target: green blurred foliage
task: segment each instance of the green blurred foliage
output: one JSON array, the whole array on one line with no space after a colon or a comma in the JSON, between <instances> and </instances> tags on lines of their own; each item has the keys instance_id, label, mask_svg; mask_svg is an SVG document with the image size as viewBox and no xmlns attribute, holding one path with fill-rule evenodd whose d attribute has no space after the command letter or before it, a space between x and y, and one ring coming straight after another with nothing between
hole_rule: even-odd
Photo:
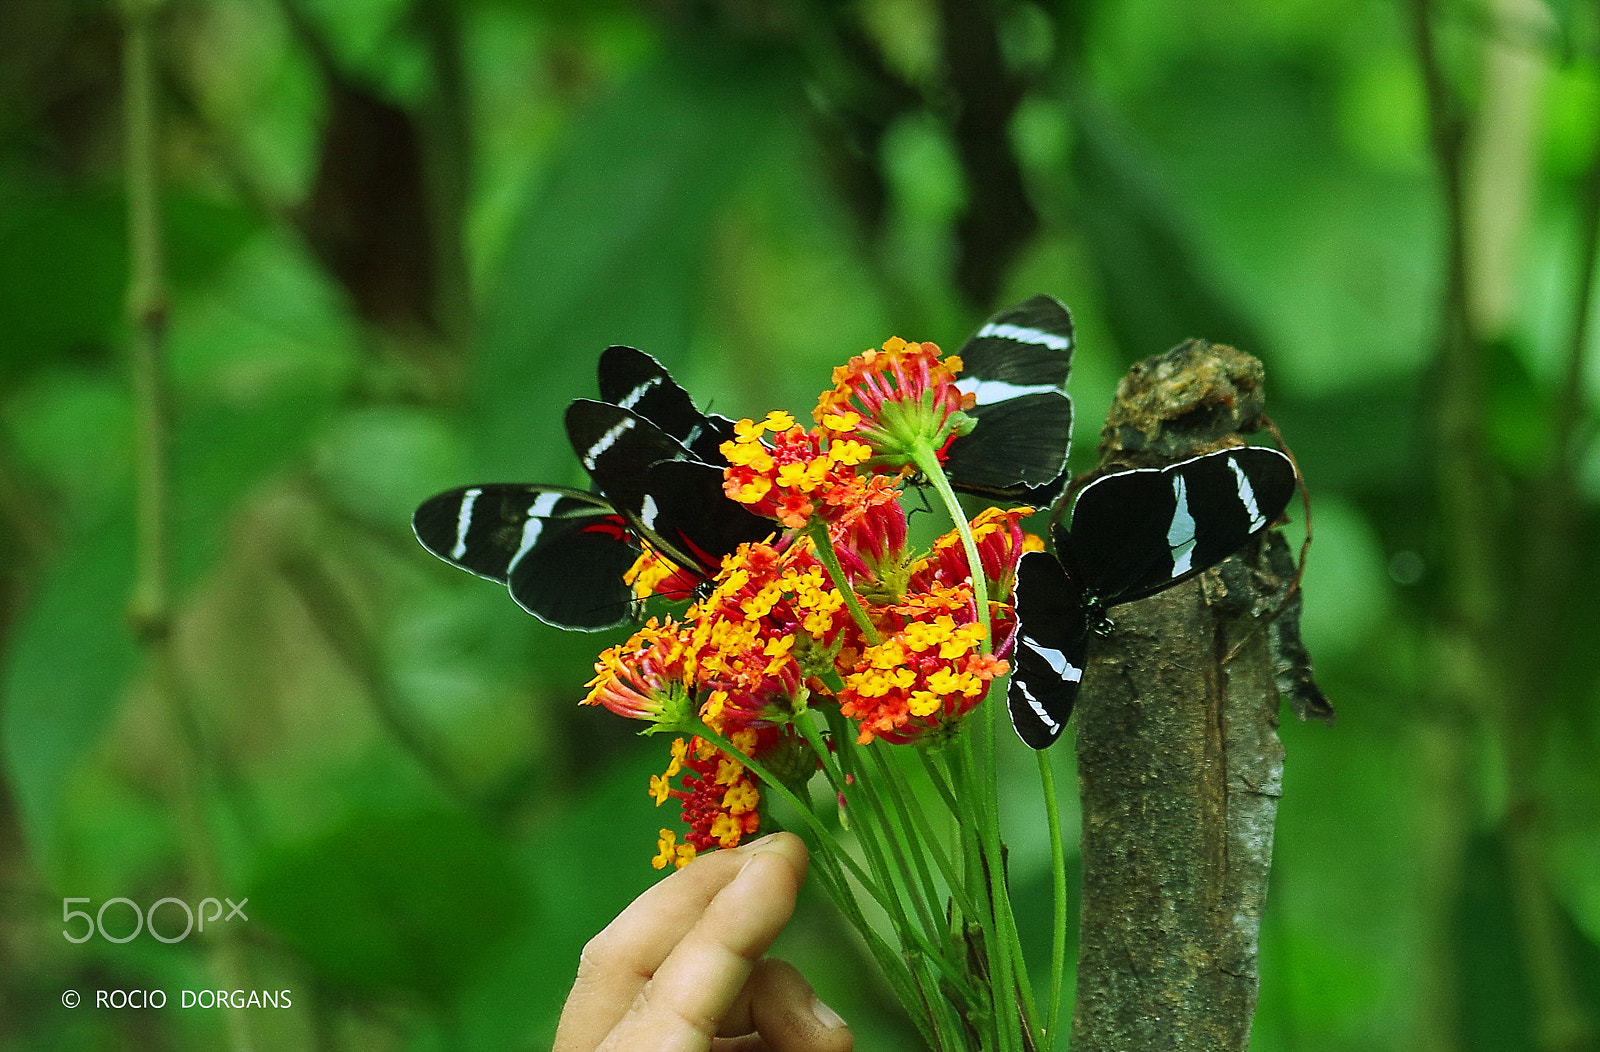
<instances>
[{"instance_id":1,"label":"green blurred foliage","mask_svg":"<svg viewBox=\"0 0 1600 1052\"><path fill-rule=\"evenodd\" d=\"M989 309L1044 290L1076 312L1077 467L1093 463L1097 425L1126 366L1192 335L1237 344L1267 363L1273 415L1300 460L1316 513L1304 630L1340 724L1283 726L1289 757L1262 953L1257 1049L1592 1049L1600 992L1600 734L1594 664L1600 364L1583 298L1600 131L1600 28L1591 9L1566 2L982 1L959 34L937 0L706 0L677 4L552 0L165 0L157 13L176 592L168 666L137 644L126 619L134 572L134 406L129 389L118 6L99 0L11 0L0 15L0 863L5 877L0 1042L8 1047L526 1048L547 1044L582 943L656 877L647 777L666 763L662 746L575 704L603 637L566 636L531 621L493 587L435 563L409 538L408 511L433 491L482 478L580 482L559 422L566 401L592 393L595 354L618 341L655 353L706 403L731 416L806 410L835 363L893 334L954 346ZM1452 503L1443 486L1457 453L1435 422L1452 365L1443 356L1450 225L1412 15L1433 27L1449 102L1464 118L1472 353L1483 368L1475 506ZM780 943L872 1050L916 1047L912 1032L826 902L808 899ZM56 913L64 896L153 901L249 896L250 921L177 942L65 942ZM294 1009L274 1012L64 1010L62 990L161 986L294 990ZM1023 748L1006 820L1019 910L1046 944L1048 849ZM1494 616L1464 630L1456 595L1486 588ZM1463 563L1459 538L1486 535L1488 562ZM1070 785L1071 749L1052 754Z\"/></svg>"}]
</instances>

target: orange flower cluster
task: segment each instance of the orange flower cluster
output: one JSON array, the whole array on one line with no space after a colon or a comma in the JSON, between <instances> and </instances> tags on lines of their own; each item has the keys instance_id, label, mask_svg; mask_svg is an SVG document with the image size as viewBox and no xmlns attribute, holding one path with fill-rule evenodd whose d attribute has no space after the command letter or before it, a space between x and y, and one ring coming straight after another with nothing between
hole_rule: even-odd
<instances>
[{"instance_id":1,"label":"orange flower cluster","mask_svg":"<svg viewBox=\"0 0 1600 1052\"><path fill-rule=\"evenodd\" d=\"M962 427L961 393L952 386L958 359L939 360L936 346L893 340L835 372L836 389L819 400L816 426L808 431L783 412L737 424L737 439L724 444L726 493L788 528L771 542L746 545L725 560L708 593L679 619L652 619L629 640L602 653L586 701L678 733L668 770L652 779L651 791L658 804L677 799L687 834L663 830L655 865L684 865L698 850L735 846L759 827L762 790L746 760L780 781L801 783L816 770L819 758L795 726L815 704L834 704L855 723L857 743L934 741L981 701L995 677L1005 674L1016 623L1008 600L1017 562L1026 546L1020 522L1032 509L986 510L970 523L990 600L992 640L978 611L965 553L955 532L939 539L927 553L907 552L907 522L891 442L906 441L914 423L924 450Z\"/></svg>"},{"instance_id":2,"label":"orange flower cluster","mask_svg":"<svg viewBox=\"0 0 1600 1052\"><path fill-rule=\"evenodd\" d=\"M729 462L724 490L732 500L749 505L758 513L772 517L786 527L801 528L817 516L829 521L858 503L867 480L854 469L872 458L872 449L849 436L860 418L839 415L811 430L799 426L791 415L774 411L762 422L740 421L736 426L738 438L720 447Z\"/></svg>"},{"instance_id":3,"label":"orange flower cluster","mask_svg":"<svg viewBox=\"0 0 1600 1052\"><path fill-rule=\"evenodd\" d=\"M658 853L651 863L659 870L669 864L680 867L693 859L698 851L714 846L732 847L759 827L760 790L742 762L722 752L713 744L697 736L673 741L669 766L665 773L651 778L651 793L658 805L673 797L682 801L682 817L689 830L682 845L677 843L674 832L663 829L658 838ZM760 732L746 728L734 736L733 745L747 755L761 751ZM673 788L672 778L682 774L682 788ZM766 728L770 735L778 729Z\"/></svg>"},{"instance_id":4,"label":"orange flower cluster","mask_svg":"<svg viewBox=\"0 0 1600 1052\"><path fill-rule=\"evenodd\" d=\"M910 743L966 714L985 696L990 681L1007 670L1007 662L979 649L987 636L983 625L977 621L970 586L957 586L906 597L905 601L882 611L888 617L903 622L892 635L866 648L844 680L844 689L839 695L841 711L858 722L858 744L867 744L877 737L896 744Z\"/></svg>"},{"instance_id":5,"label":"orange flower cluster","mask_svg":"<svg viewBox=\"0 0 1600 1052\"><path fill-rule=\"evenodd\" d=\"M835 419L855 420L854 431L873 451L872 467L898 469L910 463L909 450L923 443L941 451L952 439L971 430L975 422L961 411L972 407L974 396L958 390L955 378L963 366L960 357L941 358L941 351L934 343L910 343L894 337L883 344L881 350L869 350L833 371L834 389L821 395L813 415L819 425Z\"/></svg>"}]
</instances>

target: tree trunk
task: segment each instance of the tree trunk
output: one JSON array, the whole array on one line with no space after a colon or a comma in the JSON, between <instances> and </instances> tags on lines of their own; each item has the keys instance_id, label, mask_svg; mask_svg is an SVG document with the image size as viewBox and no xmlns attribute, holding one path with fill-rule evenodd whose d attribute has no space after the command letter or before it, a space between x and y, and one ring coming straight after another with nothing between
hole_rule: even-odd
<instances>
[{"instance_id":1,"label":"tree trunk","mask_svg":"<svg viewBox=\"0 0 1600 1052\"><path fill-rule=\"evenodd\" d=\"M1071 1044L1074 1052L1226 1052L1246 1049L1258 994L1257 950L1285 752L1276 734L1278 701L1269 618L1283 603L1294 565L1281 535L1270 534L1206 574L1145 600L1112 608L1112 632L1094 641L1077 712L1077 753L1081 786L1083 875L1077 996ZM1236 441L1231 435L1257 427L1262 405L1260 363L1231 349L1195 342L1136 366L1122 384L1103 438L1104 466L1164 464Z\"/></svg>"},{"instance_id":2,"label":"tree trunk","mask_svg":"<svg viewBox=\"0 0 1600 1052\"><path fill-rule=\"evenodd\" d=\"M1115 632L1098 648L1079 709L1077 744L1083 816L1083 887L1077 1003L1071 1046L1075 1051L1188 1049L1215 1052L1246 1048L1258 992L1257 945L1283 767L1283 750L1275 732L1277 700L1264 634L1255 623L1229 616L1213 595L1220 583L1209 575L1117 611ZM1242 643L1241 649L1224 668L1222 659Z\"/></svg>"}]
</instances>

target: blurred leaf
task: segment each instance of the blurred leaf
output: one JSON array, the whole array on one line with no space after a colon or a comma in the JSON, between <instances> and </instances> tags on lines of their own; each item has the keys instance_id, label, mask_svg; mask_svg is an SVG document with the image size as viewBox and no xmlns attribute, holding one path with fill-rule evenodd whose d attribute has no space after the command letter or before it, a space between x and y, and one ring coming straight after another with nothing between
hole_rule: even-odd
<instances>
[{"instance_id":1,"label":"blurred leaf","mask_svg":"<svg viewBox=\"0 0 1600 1052\"><path fill-rule=\"evenodd\" d=\"M417 811L394 814L363 811L324 836L267 857L251 885L252 918L273 929L330 981L359 990L402 988L433 1002L446 1001L472 971L485 963L526 918L530 903L501 842L456 812Z\"/></svg>"},{"instance_id":2,"label":"blurred leaf","mask_svg":"<svg viewBox=\"0 0 1600 1052\"><path fill-rule=\"evenodd\" d=\"M475 396L484 477L562 482L576 478L576 467L562 429L561 413L572 398L593 396L595 359L603 348L614 343L635 344L673 367L683 363L702 300L704 266L719 213L786 118L779 63L710 62L702 56L670 52L642 69L587 114L511 236L494 291L485 309Z\"/></svg>"},{"instance_id":3,"label":"blurred leaf","mask_svg":"<svg viewBox=\"0 0 1600 1052\"><path fill-rule=\"evenodd\" d=\"M1554 421L1548 409L1553 402L1537 385L1524 360L1503 343L1494 343L1487 348L1488 374L1485 379L1488 443L1491 451L1517 475L1525 478L1543 470L1549 458L1554 439Z\"/></svg>"},{"instance_id":4,"label":"blurred leaf","mask_svg":"<svg viewBox=\"0 0 1600 1052\"><path fill-rule=\"evenodd\" d=\"M0 377L57 355L102 349L121 317L121 296L126 279L126 256L123 244L123 204L116 198L39 198L15 203L0 213Z\"/></svg>"},{"instance_id":5,"label":"blurred leaf","mask_svg":"<svg viewBox=\"0 0 1600 1052\"><path fill-rule=\"evenodd\" d=\"M1344 665L1334 662L1318 666L1319 679L1341 711L1338 727L1285 720L1279 731L1288 753L1274 841L1274 861L1262 938L1261 1030L1283 1049L1350 1050L1416 1047L1410 1038L1421 1014L1411 979L1428 943L1414 903L1425 893L1417 884L1424 871L1417 851L1395 851L1394 844L1412 844L1427 797L1416 735L1406 733L1404 684L1353 682L1339 674ZM1392 904L1392 909L1375 909L1373 903Z\"/></svg>"},{"instance_id":6,"label":"blurred leaf","mask_svg":"<svg viewBox=\"0 0 1600 1052\"><path fill-rule=\"evenodd\" d=\"M303 247L288 237L269 236L254 240L214 277L213 287L176 305L168 340L171 381L175 402L171 452L174 476L176 573L181 587L193 582L214 561L242 493L301 456L325 425L354 368L353 332L340 300Z\"/></svg>"},{"instance_id":7,"label":"blurred leaf","mask_svg":"<svg viewBox=\"0 0 1600 1052\"><path fill-rule=\"evenodd\" d=\"M55 861L55 834L63 790L86 751L95 746L124 692L138 656L125 617L133 565L131 510L107 518L72 542L41 585L39 593L18 624L0 668L0 746L33 854L48 872Z\"/></svg>"},{"instance_id":8,"label":"blurred leaf","mask_svg":"<svg viewBox=\"0 0 1600 1052\"><path fill-rule=\"evenodd\" d=\"M1302 623L1304 637L1318 659L1370 657L1391 647L1396 634L1392 585L1386 572L1387 557L1368 520L1352 506L1327 493L1316 503L1312 557L1307 559L1303 584L1307 598Z\"/></svg>"},{"instance_id":9,"label":"blurred leaf","mask_svg":"<svg viewBox=\"0 0 1600 1052\"><path fill-rule=\"evenodd\" d=\"M1074 97L1075 139L1073 171L1078 191L1077 217L1091 246L1091 254L1100 267L1110 325L1125 354L1135 359L1157 354L1192 336L1245 348L1260 348L1266 343L1256 329L1224 295L1198 251L1195 232L1187 228L1174 201L1161 188L1146 157L1141 156L1108 111L1083 92Z\"/></svg>"},{"instance_id":10,"label":"blurred leaf","mask_svg":"<svg viewBox=\"0 0 1600 1052\"><path fill-rule=\"evenodd\" d=\"M126 280L125 203L121 197L106 195L65 196L32 194L18 196L0 207L0 376L50 357L102 353L121 325ZM169 280L179 289L209 278L244 241L256 222L243 211L193 196L175 195L164 202L164 226L169 245Z\"/></svg>"},{"instance_id":11,"label":"blurred leaf","mask_svg":"<svg viewBox=\"0 0 1600 1052\"><path fill-rule=\"evenodd\" d=\"M1509 897L1511 893L1502 846L1496 837L1481 834L1469 844L1456 916L1454 936L1458 955L1462 1026L1466 1047L1519 1052L1536 1048L1529 1004L1529 986Z\"/></svg>"},{"instance_id":12,"label":"blurred leaf","mask_svg":"<svg viewBox=\"0 0 1600 1052\"><path fill-rule=\"evenodd\" d=\"M342 511L367 524L386 529L404 529L421 497L428 496L430 485L442 489L461 484L464 477L460 449L438 416L402 406L374 406L351 410L336 419L319 442L315 454L315 468L333 503Z\"/></svg>"},{"instance_id":13,"label":"blurred leaf","mask_svg":"<svg viewBox=\"0 0 1600 1052\"><path fill-rule=\"evenodd\" d=\"M132 440L133 412L123 379L113 369L85 363L63 364L54 361L32 372L3 407L3 420L19 459L59 503L64 517L75 522L93 521L108 513L111 503L124 499L133 461Z\"/></svg>"}]
</instances>

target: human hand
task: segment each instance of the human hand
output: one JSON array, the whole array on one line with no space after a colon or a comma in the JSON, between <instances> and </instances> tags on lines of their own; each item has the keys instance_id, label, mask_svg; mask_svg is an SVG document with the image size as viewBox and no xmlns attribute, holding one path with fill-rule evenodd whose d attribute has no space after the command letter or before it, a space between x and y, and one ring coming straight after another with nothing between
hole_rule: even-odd
<instances>
[{"instance_id":1,"label":"human hand","mask_svg":"<svg viewBox=\"0 0 1600 1052\"><path fill-rule=\"evenodd\" d=\"M643 893L583 949L576 982L563 1009L553 1052L849 1052L854 1041L846 1023L816 997L807 981L789 963L761 957L790 916L808 863L803 841L791 834L779 832L740 848L707 854Z\"/></svg>"}]
</instances>

